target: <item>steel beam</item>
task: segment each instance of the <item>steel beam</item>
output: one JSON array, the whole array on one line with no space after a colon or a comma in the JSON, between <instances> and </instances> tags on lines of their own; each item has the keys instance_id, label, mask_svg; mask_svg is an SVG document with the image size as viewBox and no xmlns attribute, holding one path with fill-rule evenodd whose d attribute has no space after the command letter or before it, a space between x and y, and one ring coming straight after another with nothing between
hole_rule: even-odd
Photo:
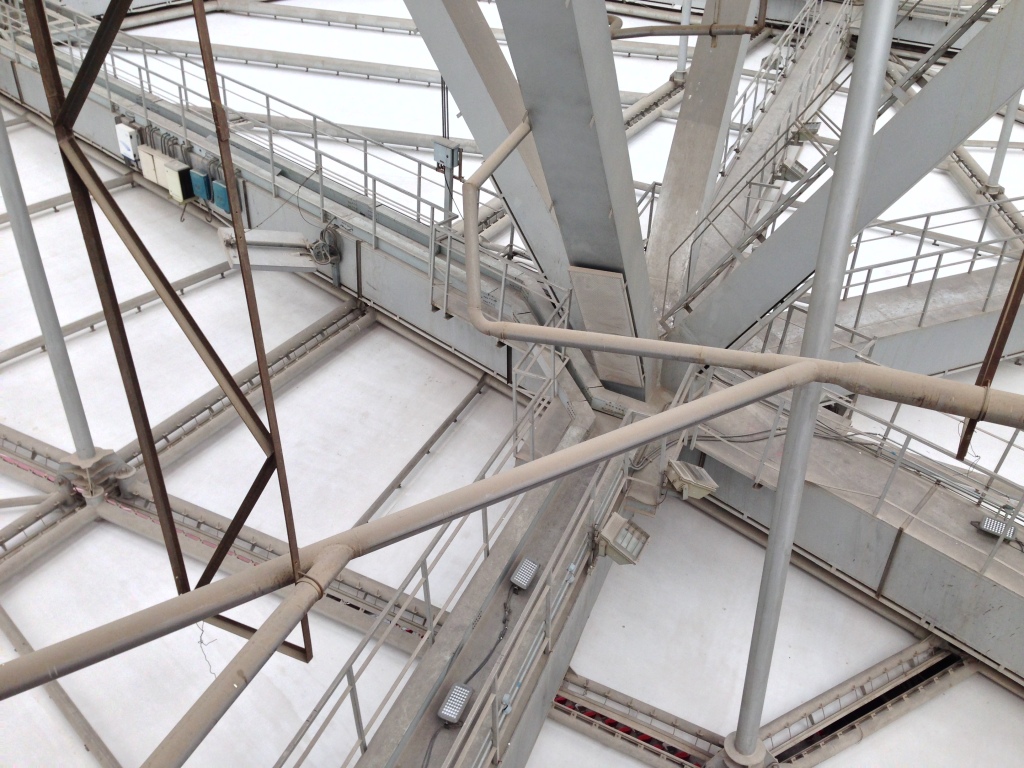
<instances>
[{"instance_id":1,"label":"steel beam","mask_svg":"<svg viewBox=\"0 0 1024 768\"><path fill-rule=\"evenodd\" d=\"M110 222L159 296L214 378L224 391L265 454L269 454L273 449L271 437L259 416L234 382L229 371L156 262L101 180L75 138L69 135L59 141L64 154L79 178Z\"/></svg>"},{"instance_id":2,"label":"steel beam","mask_svg":"<svg viewBox=\"0 0 1024 768\"><path fill-rule=\"evenodd\" d=\"M47 211L57 211L59 208L73 203L71 193L66 193L27 205L27 209L30 216ZM113 191L126 186L134 186L134 174L130 172L104 182L108 189ZM0 227L7 225L11 221L10 213L1 213L0 218Z\"/></svg>"},{"instance_id":3,"label":"steel beam","mask_svg":"<svg viewBox=\"0 0 1024 768\"><path fill-rule=\"evenodd\" d=\"M711 205L728 134L735 96L749 42L746 36L716 38L698 37L686 81L685 94L680 108L665 170L660 198L647 248L647 258L658 316L681 295L684 288L685 264L673 255L688 234L696 227ZM710 16L728 23L745 24L752 18L757 6L757 0L720 0ZM676 266L672 273L668 272L670 263Z\"/></svg>"},{"instance_id":4,"label":"steel beam","mask_svg":"<svg viewBox=\"0 0 1024 768\"><path fill-rule=\"evenodd\" d=\"M294 581L298 582L300 578L299 554L285 463L264 339L248 251L245 227L241 217L243 208L231 150L227 113L221 101L205 8L203 0L193 0L193 11L201 50L209 97L215 125L221 165L229 200L236 248L243 284L260 380L283 512ZM308 661L312 656L312 645L308 621L304 612L301 618L302 633Z\"/></svg>"},{"instance_id":5,"label":"steel beam","mask_svg":"<svg viewBox=\"0 0 1024 768\"><path fill-rule=\"evenodd\" d=\"M1024 36L1024 3L1010 2L958 54L880 130L872 148L867 181L855 225L857 231L875 219L953 151L1024 85L1024 57L1018 56L1020 41ZM668 338L727 347L813 271L831 181L826 183L745 260L741 261L711 294L673 328Z\"/></svg>"},{"instance_id":6,"label":"steel beam","mask_svg":"<svg viewBox=\"0 0 1024 768\"><path fill-rule=\"evenodd\" d=\"M85 104L91 89L106 60L107 55L133 0L111 0L94 34L88 50L80 65L74 80L66 95L60 111L55 117L55 123L72 128Z\"/></svg>"},{"instance_id":7,"label":"steel beam","mask_svg":"<svg viewBox=\"0 0 1024 768\"><path fill-rule=\"evenodd\" d=\"M445 80L482 152L489 155L522 119L526 109L516 77L494 38L478 4L473 0L409 0L407 6L431 54L445 76ZM567 289L570 285L568 269L570 261L552 206L548 183L535 142L524 143L496 177L514 221L541 268L553 283Z\"/></svg>"},{"instance_id":8,"label":"steel beam","mask_svg":"<svg viewBox=\"0 0 1024 768\"><path fill-rule=\"evenodd\" d=\"M548 483L731 410L746 406L810 380L816 374L818 362L804 361L637 422L417 504L299 549L301 569L311 569L325 551L341 546L350 547L357 558ZM250 571L225 578L0 665L0 700L91 665L294 583L290 557L284 555L254 567Z\"/></svg>"},{"instance_id":9,"label":"steel beam","mask_svg":"<svg viewBox=\"0 0 1024 768\"><path fill-rule=\"evenodd\" d=\"M484 374L470 391L463 399L442 422L362 515L357 520L356 525L361 525L369 521L399 487L420 462L469 406L485 389L488 375Z\"/></svg>"},{"instance_id":10,"label":"steel beam","mask_svg":"<svg viewBox=\"0 0 1024 768\"><path fill-rule=\"evenodd\" d=\"M298 624L306 621L310 608L324 596L324 589L343 569L355 553L350 547L338 545L329 547L322 552L308 571L301 576L288 595L233 659L228 663L210 686L188 711L143 764L152 768L182 765L200 744Z\"/></svg>"},{"instance_id":11,"label":"steel beam","mask_svg":"<svg viewBox=\"0 0 1024 768\"><path fill-rule=\"evenodd\" d=\"M542 0L498 0L498 8L547 179L556 216L571 265L622 275L624 281L634 335L652 339L656 333L647 264L645 259L613 58L607 14L598 2L553 3ZM644 385L649 391L655 384L649 360Z\"/></svg>"},{"instance_id":12,"label":"steel beam","mask_svg":"<svg viewBox=\"0 0 1024 768\"><path fill-rule=\"evenodd\" d=\"M43 263L33 229L6 127L0 124L0 191L10 216L15 241L57 386L78 458L87 461L95 457L95 448L71 362L66 347Z\"/></svg>"},{"instance_id":13,"label":"steel beam","mask_svg":"<svg viewBox=\"0 0 1024 768\"><path fill-rule=\"evenodd\" d=\"M154 444L145 405L124 326L118 307L116 293L87 187L71 163L68 155L62 153L62 159L100 297L133 420L146 461L146 469L155 498L168 555L177 590L182 593L189 589L188 578L179 544L176 537L165 485ZM24 4L51 117L54 121L61 111L64 98L63 86L51 39L43 0L25 0ZM67 126L54 122L55 133L62 148L69 139L74 144L73 134ZM102 192L109 194L101 182Z\"/></svg>"},{"instance_id":14,"label":"steel beam","mask_svg":"<svg viewBox=\"0 0 1024 768\"><path fill-rule=\"evenodd\" d=\"M103 768L122 768L120 764L99 735L60 684L55 681L45 685L45 691L65 719L82 741L83 745L92 758ZM0 631L7 636L16 652L20 655L31 653L34 649L6 611L0 605Z\"/></svg>"},{"instance_id":15,"label":"steel beam","mask_svg":"<svg viewBox=\"0 0 1024 768\"><path fill-rule=\"evenodd\" d=\"M231 270L230 264L225 262L171 283L171 288L180 293L199 283L225 274ZM39 336L20 343L0 352L0 365L34 351L47 348L45 337ZM105 323L105 314L101 311L60 326L61 335L65 338L87 329L95 331L95 326ZM119 303L118 308L122 315L141 310L144 305L160 300L159 295L154 291Z\"/></svg>"},{"instance_id":16,"label":"steel beam","mask_svg":"<svg viewBox=\"0 0 1024 768\"><path fill-rule=\"evenodd\" d=\"M32 506L29 510L7 525L0 529L0 548L7 552L8 544L11 540L48 515L70 499L69 488L61 487Z\"/></svg>"}]
</instances>

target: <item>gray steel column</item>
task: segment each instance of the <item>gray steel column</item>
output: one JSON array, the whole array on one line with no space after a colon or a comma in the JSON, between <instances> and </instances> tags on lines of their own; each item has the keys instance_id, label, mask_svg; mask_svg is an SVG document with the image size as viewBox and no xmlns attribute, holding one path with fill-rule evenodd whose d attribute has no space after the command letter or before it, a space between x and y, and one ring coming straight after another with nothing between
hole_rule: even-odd
<instances>
[{"instance_id":1,"label":"gray steel column","mask_svg":"<svg viewBox=\"0 0 1024 768\"><path fill-rule=\"evenodd\" d=\"M35 237L6 128L0 120L0 188L10 217L12 229L31 296L71 432L78 457L85 460L93 458L95 450L86 417Z\"/></svg>"},{"instance_id":2,"label":"gray steel column","mask_svg":"<svg viewBox=\"0 0 1024 768\"><path fill-rule=\"evenodd\" d=\"M989 186L996 186L1000 177L1015 120L1022 95L1022 91L1018 91L1007 104L1003 122L988 180Z\"/></svg>"},{"instance_id":3,"label":"gray steel column","mask_svg":"<svg viewBox=\"0 0 1024 768\"><path fill-rule=\"evenodd\" d=\"M830 349L839 298L864 181L897 10L898 0L873 0L865 4L849 97L843 122L836 169L829 196L816 267L815 283L800 355L823 359ZM822 385L812 384L799 387L793 400L763 572L734 747L738 754L749 757L760 750L759 731L805 478Z\"/></svg>"}]
</instances>

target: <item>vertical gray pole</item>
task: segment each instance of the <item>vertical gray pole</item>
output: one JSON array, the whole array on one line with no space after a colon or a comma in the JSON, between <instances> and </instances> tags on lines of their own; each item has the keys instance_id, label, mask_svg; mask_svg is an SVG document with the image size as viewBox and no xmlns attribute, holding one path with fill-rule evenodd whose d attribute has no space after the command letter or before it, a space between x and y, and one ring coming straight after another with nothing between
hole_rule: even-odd
<instances>
[{"instance_id":1,"label":"vertical gray pole","mask_svg":"<svg viewBox=\"0 0 1024 768\"><path fill-rule=\"evenodd\" d=\"M989 186L996 186L1000 177L1008 146L1022 96L1022 91L1018 91L1007 103L1005 109L1005 115L989 176Z\"/></svg>"},{"instance_id":2,"label":"vertical gray pole","mask_svg":"<svg viewBox=\"0 0 1024 768\"><path fill-rule=\"evenodd\" d=\"M688 68L688 50L690 37L684 34L680 39L677 68L677 72L686 72ZM680 25L689 25L691 21L692 0L682 0Z\"/></svg>"},{"instance_id":3,"label":"vertical gray pole","mask_svg":"<svg viewBox=\"0 0 1024 768\"><path fill-rule=\"evenodd\" d=\"M0 119L0 192L3 196L10 218L12 229L33 303L71 432L77 454L80 459L91 459L95 454L93 442L38 248L20 181L6 127Z\"/></svg>"},{"instance_id":4,"label":"vertical gray pole","mask_svg":"<svg viewBox=\"0 0 1024 768\"><path fill-rule=\"evenodd\" d=\"M800 355L822 359L829 350L861 191L888 59L898 0L868 0L865 4L855 58L854 70L839 144L837 166L832 181L816 267L812 296ZM737 730L732 746L735 753L747 757L760 751L759 730L804 482L822 387L816 384L799 387L793 399L770 534L766 552Z\"/></svg>"}]
</instances>

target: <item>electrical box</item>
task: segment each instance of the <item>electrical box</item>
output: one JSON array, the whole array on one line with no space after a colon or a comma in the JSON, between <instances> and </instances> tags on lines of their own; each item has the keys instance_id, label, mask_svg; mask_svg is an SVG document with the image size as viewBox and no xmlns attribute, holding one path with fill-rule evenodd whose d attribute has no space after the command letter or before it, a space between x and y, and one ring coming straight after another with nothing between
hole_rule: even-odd
<instances>
[{"instance_id":1,"label":"electrical box","mask_svg":"<svg viewBox=\"0 0 1024 768\"><path fill-rule=\"evenodd\" d=\"M434 159L438 166L451 169L461 166L462 156L462 151L460 145L456 142L446 139L438 139L434 141Z\"/></svg>"},{"instance_id":2,"label":"electrical box","mask_svg":"<svg viewBox=\"0 0 1024 768\"><path fill-rule=\"evenodd\" d=\"M208 201L212 200L212 193L210 177L207 173L193 169L190 172L190 176L193 192L195 196Z\"/></svg>"},{"instance_id":3,"label":"electrical box","mask_svg":"<svg viewBox=\"0 0 1024 768\"><path fill-rule=\"evenodd\" d=\"M187 202L195 197L192 186L189 166L177 160L172 159L165 161L163 168L165 184L172 198L181 203Z\"/></svg>"},{"instance_id":4,"label":"electrical box","mask_svg":"<svg viewBox=\"0 0 1024 768\"><path fill-rule=\"evenodd\" d=\"M230 203L228 195L228 191L226 185L222 182L214 180L211 185L212 191L212 197L214 205L226 212L230 212Z\"/></svg>"},{"instance_id":5,"label":"electrical box","mask_svg":"<svg viewBox=\"0 0 1024 768\"><path fill-rule=\"evenodd\" d=\"M118 123L115 127L119 150L124 160L131 165L137 165L139 162L139 136L136 128L127 123Z\"/></svg>"},{"instance_id":6,"label":"electrical box","mask_svg":"<svg viewBox=\"0 0 1024 768\"><path fill-rule=\"evenodd\" d=\"M139 144L139 166L145 179L166 188L166 183L163 171L163 164L168 158L160 152L146 145Z\"/></svg>"}]
</instances>

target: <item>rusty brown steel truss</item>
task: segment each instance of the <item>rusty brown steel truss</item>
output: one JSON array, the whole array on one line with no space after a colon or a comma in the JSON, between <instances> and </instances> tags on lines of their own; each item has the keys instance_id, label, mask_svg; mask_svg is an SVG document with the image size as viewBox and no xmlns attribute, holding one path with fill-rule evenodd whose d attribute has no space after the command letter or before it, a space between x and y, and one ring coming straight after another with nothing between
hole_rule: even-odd
<instances>
[{"instance_id":1,"label":"rusty brown steel truss","mask_svg":"<svg viewBox=\"0 0 1024 768\"><path fill-rule=\"evenodd\" d=\"M92 203L104 214L267 457L237 510L230 525L196 586L209 585L272 476L277 474L294 582L301 577L297 539L262 329L241 213L242 207L231 153L227 119L218 86L204 3L194 0L193 7L216 129L222 169L229 198L232 221L267 421L263 422L105 185L74 135L74 125L131 5L131 0L111 0L75 78L65 94L50 32L44 0L23 0L53 126L130 409L177 591L180 595L191 590L143 396ZM285 641L278 650L307 662L313 657L308 618L301 621L302 647ZM208 621L243 637L251 637L257 630L219 614Z\"/></svg>"}]
</instances>

